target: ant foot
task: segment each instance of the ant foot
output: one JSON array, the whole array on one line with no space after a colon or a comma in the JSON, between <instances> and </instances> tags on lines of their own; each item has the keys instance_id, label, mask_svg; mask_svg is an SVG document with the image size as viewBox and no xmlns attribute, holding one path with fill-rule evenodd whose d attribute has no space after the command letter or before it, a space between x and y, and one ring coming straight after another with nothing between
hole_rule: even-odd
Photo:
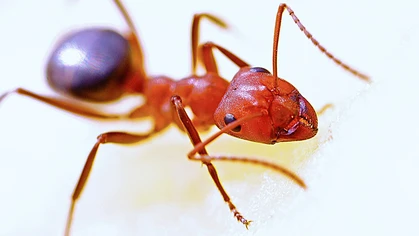
<instances>
[{"instance_id":1,"label":"ant foot","mask_svg":"<svg viewBox=\"0 0 419 236\"><path fill-rule=\"evenodd\" d=\"M250 220L245 219L235 208L233 211L234 215L238 221L245 225L245 226L247 230L249 226L252 221Z\"/></svg>"}]
</instances>

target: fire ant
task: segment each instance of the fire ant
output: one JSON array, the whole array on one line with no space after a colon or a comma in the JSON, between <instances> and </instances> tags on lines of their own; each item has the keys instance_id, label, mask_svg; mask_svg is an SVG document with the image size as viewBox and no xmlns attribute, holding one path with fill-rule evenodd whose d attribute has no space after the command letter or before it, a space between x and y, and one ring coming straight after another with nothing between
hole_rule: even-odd
<instances>
[{"instance_id":1,"label":"fire ant","mask_svg":"<svg viewBox=\"0 0 419 236\"><path fill-rule=\"evenodd\" d=\"M65 234L69 236L75 205L81 194L92 168L99 146L106 143L125 144L137 143L153 136L173 123L187 133L194 147L187 155L189 160L199 161L205 164L214 182L235 218L247 227L252 222L246 219L237 209L224 189L212 161L227 161L248 163L263 166L284 174L300 186L306 188L305 182L293 172L277 164L253 158L233 156L210 156L204 147L224 133L243 139L255 142L270 144L281 142L305 140L315 136L318 128L317 114L312 106L293 85L277 76L277 52L279 41L282 14L286 10L300 29L312 43L337 64L360 79L370 82L370 78L336 58L317 42L301 23L289 6L280 3L277 13L273 44L273 74L261 67L252 67L227 49L211 42L199 45L198 40L200 18L206 18L220 27L227 28L226 24L216 17L208 14L195 14L192 26L192 75L177 81L165 76L147 76L144 67L143 54L136 30L130 16L120 0L113 0L131 30L125 37L112 30L96 28L91 28L68 34L58 45L52 53L47 65L47 79L50 86L59 92L82 100L103 103L115 100L129 93L142 94L146 99L145 103L127 114L119 115L104 114L96 110L64 100L43 96L22 88L18 88L0 96L0 102L7 96L13 93L27 96L84 117L113 120L120 119L133 119L152 117L154 121L154 127L149 133L137 134L126 132L108 132L100 134L89 154L73 194L66 224ZM221 77L213 54L214 49L218 50L240 68L230 83ZM206 130L215 124L220 130L202 142L197 129ZM202 62L207 72L201 76L196 75L197 62ZM190 107L194 115L192 121L183 107Z\"/></svg>"}]
</instances>

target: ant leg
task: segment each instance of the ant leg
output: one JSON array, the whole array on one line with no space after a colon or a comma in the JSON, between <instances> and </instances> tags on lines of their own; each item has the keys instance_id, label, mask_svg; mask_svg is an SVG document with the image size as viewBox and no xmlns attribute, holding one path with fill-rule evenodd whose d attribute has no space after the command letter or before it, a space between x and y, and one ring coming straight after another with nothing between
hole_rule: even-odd
<instances>
[{"instance_id":1,"label":"ant leg","mask_svg":"<svg viewBox=\"0 0 419 236\"><path fill-rule=\"evenodd\" d=\"M149 133L143 134L134 134L123 132L109 132L100 134L97 138L97 140L90 152L88 156L84 166L77 184L72 195L71 204L69 209L65 231L65 235L68 236L70 233L72 222L75 205L77 202L83 190L88 178L92 168L99 146L102 144L112 143L117 144L132 144L140 142L152 136L152 135L162 130L159 129L155 129Z\"/></svg>"},{"instance_id":2,"label":"ant leg","mask_svg":"<svg viewBox=\"0 0 419 236\"><path fill-rule=\"evenodd\" d=\"M147 78L145 70L145 66L143 52L138 32L132 19L123 3L119 0L114 0L114 2L119 11L122 15L124 19L130 30L130 31L125 37L128 41L130 45L131 53L131 58L132 74L129 79L126 86L128 91L139 92L143 92L144 83L143 81Z\"/></svg>"},{"instance_id":3,"label":"ant leg","mask_svg":"<svg viewBox=\"0 0 419 236\"><path fill-rule=\"evenodd\" d=\"M119 119L123 117L118 115L113 115L103 114L96 110L88 107L73 103L73 102L63 100L56 98L49 97L37 94L25 89L21 88L17 88L17 89L7 92L0 96L0 104L3 100L3 99L9 95L14 93L26 96L45 103L72 113L86 117L92 118L105 119Z\"/></svg>"},{"instance_id":4,"label":"ant leg","mask_svg":"<svg viewBox=\"0 0 419 236\"><path fill-rule=\"evenodd\" d=\"M279 165L261 160L244 157L214 157L212 156L196 157L195 154L198 153L201 155L209 155L205 150L206 146L217 138L222 134L229 130L231 130L247 121L260 116L266 115L267 111L263 111L245 116L235 121L230 123L208 138L203 142L202 142L196 129L193 125L182 104L182 99L178 96L172 96L171 101L173 109L175 109L179 118L184 126L185 129L194 145L194 149L188 154L188 158L192 160L199 160L203 162L208 162L212 160L222 160L239 162L250 163L267 167L284 174L296 183L303 188L307 188L305 182L297 175L291 171Z\"/></svg>"},{"instance_id":5,"label":"ant leg","mask_svg":"<svg viewBox=\"0 0 419 236\"><path fill-rule=\"evenodd\" d=\"M178 116L184 127L184 128L188 135L191 141L194 146L202 142L199 135L197 131L193 125L182 104L181 98L178 96L173 96L171 99L172 108L176 111ZM251 221L246 219L245 219L237 209L235 205L232 202L229 196L222 185L214 165L210 161L204 160L199 160L207 166L208 171L214 182L221 194L224 200L228 205L230 210L234 215L238 221L242 222L247 229ZM209 156L205 148L203 148L198 151L199 154L205 156ZM190 160L191 158L188 156Z\"/></svg>"},{"instance_id":6,"label":"ant leg","mask_svg":"<svg viewBox=\"0 0 419 236\"><path fill-rule=\"evenodd\" d=\"M332 109L334 106L333 104L329 103L327 105L326 103L323 107L316 111L317 115L319 115L319 116L324 114L328 109Z\"/></svg>"},{"instance_id":7,"label":"ant leg","mask_svg":"<svg viewBox=\"0 0 419 236\"><path fill-rule=\"evenodd\" d=\"M224 29L228 29L228 25L221 19L213 15L206 13L194 14L192 23L191 38L192 65L192 74L195 74L198 61L197 51L199 39L199 29L200 23L202 18L205 18L216 25ZM123 15L124 19L129 27L131 32L127 37L133 47L133 49L137 52L132 54L137 56L133 58L134 62L133 64L144 68L143 53L141 49L140 41L139 40L138 33L130 15L120 0L114 0L115 3L118 9L121 13ZM141 78L145 78L145 77L145 73L143 73L144 76Z\"/></svg>"},{"instance_id":8,"label":"ant leg","mask_svg":"<svg viewBox=\"0 0 419 236\"><path fill-rule=\"evenodd\" d=\"M245 121L244 118L239 119L231 123L205 141L206 142L202 142L198 133L191 120L187 114L182 104L182 99L178 96L172 96L171 101L172 107L176 112L180 121L181 121L185 130L195 148L188 154L188 159L196 161L200 161L207 166L208 170L223 198L238 221L244 224L247 229L251 221L244 218L231 201L227 193L224 189L220 181L215 168L210 161L217 160L241 162L250 163L267 167L284 174L289 177L302 187L307 188L303 180L291 171L279 165L260 160L250 158L234 157L221 157L209 156L208 152L206 151L205 146L223 133L228 129L231 129L240 124L239 122ZM245 117L246 121L261 114L257 114L250 117ZM196 156L197 152L200 156Z\"/></svg>"},{"instance_id":9,"label":"ant leg","mask_svg":"<svg viewBox=\"0 0 419 236\"><path fill-rule=\"evenodd\" d=\"M228 29L229 26L222 20L219 18L213 15L205 13L200 13L202 14L195 14L193 18L192 25L191 30L192 28L191 37L191 42L192 62L192 74L195 74L198 61L198 52L199 32L199 27L200 21L203 17L207 19L216 25L224 29ZM214 71L217 72L217 70Z\"/></svg>"},{"instance_id":10,"label":"ant leg","mask_svg":"<svg viewBox=\"0 0 419 236\"><path fill-rule=\"evenodd\" d=\"M129 14L124 5L120 0L114 0L114 2L116 5L119 11L122 15L132 34L137 42L137 44L141 50L141 46L138 39L138 34L135 25L132 20L132 18Z\"/></svg>"},{"instance_id":11,"label":"ant leg","mask_svg":"<svg viewBox=\"0 0 419 236\"><path fill-rule=\"evenodd\" d=\"M317 115L319 116L324 115L324 113L328 110L333 108L334 106L333 104L329 103L328 103L323 106L323 107L316 111ZM328 134L328 138L321 142L321 144L322 144L326 142L328 142L332 140L333 138L332 132L329 126Z\"/></svg>"},{"instance_id":12,"label":"ant leg","mask_svg":"<svg viewBox=\"0 0 419 236\"><path fill-rule=\"evenodd\" d=\"M23 95L48 104L52 106L74 114L89 118L102 119L108 120L129 119L137 119L145 117L150 116L149 109L147 105L143 105L134 109L126 114L105 114L92 108L61 99L49 97L42 95L37 94L28 90L21 88L17 88L17 89L7 92L0 96L0 103L9 95L16 93L20 95ZM159 120L163 120L158 124L165 124L166 120L155 115L154 119ZM161 125L164 127L166 125Z\"/></svg>"},{"instance_id":13,"label":"ant leg","mask_svg":"<svg viewBox=\"0 0 419 236\"><path fill-rule=\"evenodd\" d=\"M371 82L370 77L362 73L343 62L328 51L315 39L311 33L310 34L297 17L292 9L287 5L283 3L279 5L278 9L274 34L273 55L273 64L274 72L273 74L276 79L277 56L277 52L279 41L280 29L282 21L282 14L286 8L288 12L292 18L295 23L299 28L314 45L323 53L329 58L344 69L351 73L355 76L367 82Z\"/></svg>"},{"instance_id":14,"label":"ant leg","mask_svg":"<svg viewBox=\"0 0 419 236\"><path fill-rule=\"evenodd\" d=\"M207 42L200 47L200 48L202 52L202 60L205 66L207 72L214 72L218 74L218 71L216 63L214 58L213 51L214 48L218 49L223 54L240 68L249 66L249 64L245 62L237 56L228 50L212 42Z\"/></svg>"}]
</instances>

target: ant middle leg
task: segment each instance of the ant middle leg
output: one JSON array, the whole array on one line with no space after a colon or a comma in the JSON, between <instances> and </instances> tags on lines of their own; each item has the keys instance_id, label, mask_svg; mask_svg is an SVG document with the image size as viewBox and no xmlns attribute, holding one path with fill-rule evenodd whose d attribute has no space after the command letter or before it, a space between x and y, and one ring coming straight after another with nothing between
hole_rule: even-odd
<instances>
[{"instance_id":1,"label":"ant middle leg","mask_svg":"<svg viewBox=\"0 0 419 236\"><path fill-rule=\"evenodd\" d=\"M205 13L201 13L199 14L195 14L193 18L192 24L191 39L192 64L192 74L196 73L197 64L200 62L199 57L199 33L200 35L199 29L199 25L202 18L206 19L223 29L228 29L229 26L221 19L213 15ZM217 68L215 65L213 73L214 72L218 74L218 72ZM207 70L208 72L208 67Z\"/></svg>"},{"instance_id":2,"label":"ant middle leg","mask_svg":"<svg viewBox=\"0 0 419 236\"><path fill-rule=\"evenodd\" d=\"M78 181L74 189L71 200L71 204L69 209L65 231L66 236L70 235L70 233L74 212L75 206L84 188L90 174L100 145L111 143L124 145L129 144L133 144L138 143L144 140L149 138L162 130L156 128L149 133L141 134L136 134L125 132L108 132L100 134L97 138L97 140L90 152L87 158L84 166ZM167 124L164 128L168 126Z\"/></svg>"},{"instance_id":3,"label":"ant middle leg","mask_svg":"<svg viewBox=\"0 0 419 236\"><path fill-rule=\"evenodd\" d=\"M221 53L225 56L240 68L249 66L249 64L244 61L240 58L221 46L212 42L206 42L199 48L202 52L202 58L200 58L204 64L205 68L207 72L213 72L218 74L218 71L217 64L214 58L213 51L214 48L218 49Z\"/></svg>"}]
</instances>

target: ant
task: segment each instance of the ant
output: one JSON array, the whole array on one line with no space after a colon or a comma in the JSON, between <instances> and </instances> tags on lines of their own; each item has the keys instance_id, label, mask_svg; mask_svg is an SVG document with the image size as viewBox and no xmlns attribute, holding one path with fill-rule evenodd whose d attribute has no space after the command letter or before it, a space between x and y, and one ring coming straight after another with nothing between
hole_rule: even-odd
<instances>
[{"instance_id":1,"label":"ant","mask_svg":"<svg viewBox=\"0 0 419 236\"><path fill-rule=\"evenodd\" d=\"M134 144L149 138L158 133L173 123L187 133L194 147L187 155L188 159L205 164L216 186L236 219L248 228L251 221L246 219L237 209L222 185L212 161L226 161L248 163L272 169L285 175L305 189L307 185L297 174L277 164L254 158L231 156L211 156L204 147L224 133L243 139L264 144L273 144L281 142L305 140L314 137L318 130L317 114L312 106L293 85L277 76L277 55L283 11L287 10L297 26L316 47L339 66L361 79L370 82L370 78L336 58L314 39L302 24L290 7L285 4L279 4L274 32L272 61L273 73L261 67L252 67L230 51L210 41L199 46L198 40L200 19L205 18L224 29L228 26L221 19L209 14L195 14L192 25L192 75L177 81L165 76L146 76L142 48L134 25L127 11L120 0L114 0L118 9L129 27L129 33L124 36L112 30L97 28L86 29L69 34L61 41L52 53L47 64L47 80L50 86L59 92L86 101L101 103L117 100L126 94L142 94L145 98L145 103L126 114L120 115L104 114L96 110L66 100L42 96L20 87L0 96L0 102L7 96L14 93L30 97L75 114L86 117L113 120L152 117L154 121L154 128L146 134L136 134L128 132L108 132L100 134L89 154L73 193L65 230L65 236L70 234L75 205L81 194L92 168L99 146L106 143L125 144ZM230 83L221 77L213 54L215 48L240 68ZM215 124L220 130L202 142L197 129L206 130ZM206 73L201 76L195 75L198 62L203 63ZM183 107L190 107L194 117L190 118Z\"/></svg>"}]
</instances>

